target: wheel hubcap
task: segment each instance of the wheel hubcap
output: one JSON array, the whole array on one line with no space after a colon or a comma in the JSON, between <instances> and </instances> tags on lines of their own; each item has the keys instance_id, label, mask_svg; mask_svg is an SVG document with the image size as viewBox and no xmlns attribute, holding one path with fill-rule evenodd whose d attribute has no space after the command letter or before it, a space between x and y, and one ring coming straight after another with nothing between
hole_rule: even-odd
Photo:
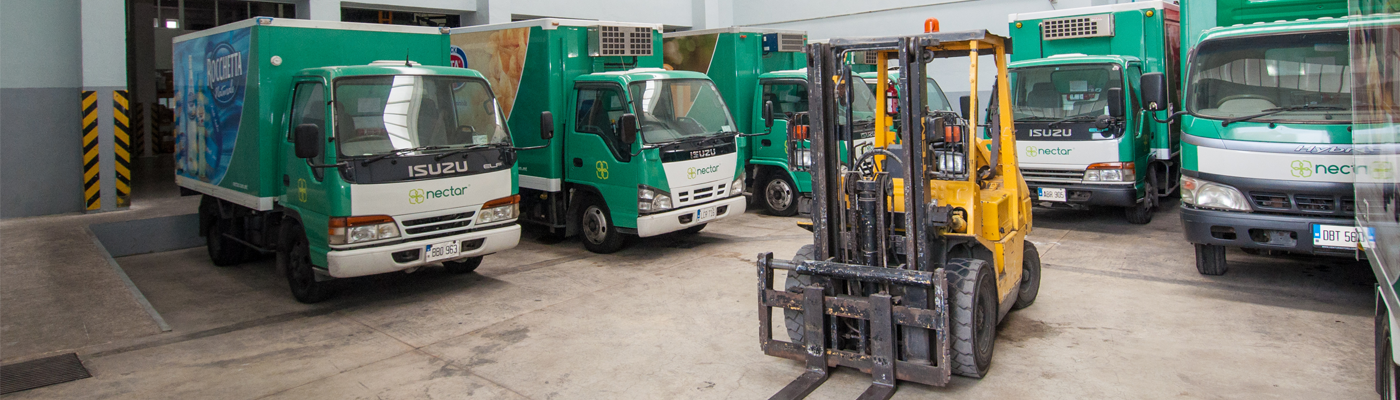
<instances>
[{"instance_id":1,"label":"wheel hubcap","mask_svg":"<svg viewBox=\"0 0 1400 400\"><path fill-rule=\"evenodd\" d=\"M595 206L590 206L585 211L583 225L585 236L590 242L597 244L603 242L608 235L606 218L603 214L602 210Z\"/></svg>"},{"instance_id":2,"label":"wheel hubcap","mask_svg":"<svg viewBox=\"0 0 1400 400\"><path fill-rule=\"evenodd\" d=\"M792 188L783 179L773 179L766 185L765 192L765 199L770 208L777 210L785 210L790 206L792 199Z\"/></svg>"}]
</instances>

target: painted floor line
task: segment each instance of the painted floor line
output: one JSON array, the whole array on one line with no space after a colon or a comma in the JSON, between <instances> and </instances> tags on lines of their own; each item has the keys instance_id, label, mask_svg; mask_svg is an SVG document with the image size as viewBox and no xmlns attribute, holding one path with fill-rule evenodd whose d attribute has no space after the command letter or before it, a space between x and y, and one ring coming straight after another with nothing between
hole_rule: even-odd
<instances>
[{"instance_id":1,"label":"painted floor line","mask_svg":"<svg viewBox=\"0 0 1400 400\"><path fill-rule=\"evenodd\" d=\"M153 307L144 295L110 254L105 247L92 231L87 227L83 227L84 231L93 242L109 265L115 272L136 300L153 319L162 332L170 332L172 329L161 316Z\"/></svg>"}]
</instances>

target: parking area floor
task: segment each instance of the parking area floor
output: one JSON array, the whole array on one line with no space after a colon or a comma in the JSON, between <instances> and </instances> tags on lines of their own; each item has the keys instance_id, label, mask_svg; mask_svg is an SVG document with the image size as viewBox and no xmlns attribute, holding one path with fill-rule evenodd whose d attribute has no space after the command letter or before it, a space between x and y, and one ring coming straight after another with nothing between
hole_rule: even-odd
<instances>
[{"instance_id":1,"label":"parking area floor","mask_svg":"<svg viewBox=\"0 0 1400 400\"><path fill-rule=\"evenodd\" d=\"M750 213L715 223L697 235L676 234L636 241L616 255L588 254L577 241L545 244L528 229L518 248L488 257L476 274L452 275L439 268L344 281L336 298L314 306L294 302L269 258L223 269L212 265L201 248L117 258L118 262L172 329L76 349L94 377L14 394L12 398L481 398L588 399L767 398L802 372L801 363L765 356L758 347L755 257L766 250L786 259L812 238L791 219ZM1084 211L1037 210L1031 239L1041 250L1045 270L1039 298L1031 308L1013 312L1001 323L990 376L980 380L956 378L945 388L903 383L895 398L927 397L1076 399L1091 398L1371 398L1373 278L1365 262L1334 258L1252 256L1231 250L1229 274L1211 278L1195 273L1193 249L1181 239L1179 218L1172 203L1148 225L1129 225L1116 210ZM853 399L870 384L868 376L843 368L811 396L820 399Z\"/></svg>"}]
</instances>

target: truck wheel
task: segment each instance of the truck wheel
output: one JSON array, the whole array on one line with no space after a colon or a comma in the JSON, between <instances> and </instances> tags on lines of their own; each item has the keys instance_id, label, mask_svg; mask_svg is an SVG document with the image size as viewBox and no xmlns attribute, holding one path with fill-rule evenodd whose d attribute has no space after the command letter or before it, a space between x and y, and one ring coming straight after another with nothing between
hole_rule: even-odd
<instances>
[{"instance_id":1,"label":"truck wheel","mask_svg":"<svg viewBox=\"0 0 1400 400\"><path fill-rule=\"evenodd\" d=\"M1225 274L1228 269L1226 260L1225 247L1215 245L1199 244L1195 244L1196 264L1199 273L1203 275L1208 275L1217 276Z\"/></svg>"},{"instance_id":2,"label":"truck wheel","mask_svg":"<svg viewBox=\"0 0 1400 400\"><path fill-rule=\"evenodd\" d=\"M1022 309L1028 307L1033 304L1038 294L1041 277L1041 260L1038 251L1031 241L1024 241L1024 248L1021 281L1017 299L1012 308L1016 310Z\"/></svg>"},{"instance_id":3,"label":"truck wheel","mask_svg":"<svg viewBox=\"0 0 1400 400\"><path fill-rule=\"evenodd\" d=\"M787 217L797 214L797 197L798 193L795 185L789 177L779 172L771 172L766 174L760 186L761 190L762 204L765 209L770 215Z\"/></svg>"},{"instance_id":4,"label":"truck wheel","mask_svg":"<svg viewBox=\"0 0 1400 400\"><path fill-rule=\"evenodd\" d=\"M595 196L589 196L584 199L585 202L579 215L578 227L582 233L584 247L591 252L599 254L609 254L619 251L625 244L623 234L617 231L607 207L603 200Z\"/></svg>"},{"instance_id":5,"label":"truck wheel","mask_svg":"<svg viewBox=\"0 0 1400 400\"><path fill-rule=\"evenodd\" d=\"M951 343L951 366L954 374L973 378L980 378L986 376L991 363L995 341L998 312L997 286L992 271L983 260L958 258L951 260L946 268L950 301Z\"/></svg>"},{"instance_id":6,"label":"truck wheel","mask_svg":"<svg viewBox=\"0 0 1400 400\"><path fill-rule=\"evenodd\" d=\"M824 278L788 272L784 287L787 292L794 293L801 293L804 286L819 284L826 288L826 296L834 295L834 289L828 284L828 280ZM788 309L784 309L785 324L788 335L792 342L800 344L805 343L805 330L803 324L802 312ZM792 259L794 263L815 259L815 245L804 245L797 252Z\"/></svg>"},{"instance_id":7,"label":"truck wheel","mask_svg":"<svg viewBox=\"0 0 1400 400\"><path fill-rule=\"evenodd\" d=\"M292 237L287 245L279 249L278 260L286 274L292 294L297 301L309 304L316 303L328 299L333 292L329 282L317 282L310 256L309 244L300 226L291 226L285 233L289 232Z\"/></svg>"},{"instance_id":8,"label":"truck wheel","mask_svg":"<svg viewBox=\"0 0 1400 400\"><path fill-rule=\"evenodd\" d=\"M214 265L222 267L236 265L244 259L246 249L244 245L226 237L225 234L235 234L235 220L227 218L219 218L215 216L206 234L206 245L209 256Z\"/></svg>"},{"instance_id":9,"label":"truck wheel","mask_svg":"<svg viewBox=\"0 0 1400 400\"><path fill-rule=\"evenodd\" d=\"M697 234L703 230L707 226L707 222L693 226L689 227L681 231L683 233L689 235Z\"/></svg>"},{"instance_id":10,"label":"truck wheel","mask_svg":"<svg viewBox=\"0 0 1400 400\"><path fill-rule=\"evenodd\" d=\"M1392 345L1392 337L1389 325L1389 312L1379 292L1377 292L1374 324L1375 340L1375 374L1376 390L1382 400L1395 400L1400 393L1400 388L1397 388L1397 376L1400 376L1400 367L1393 362Z\"/></svg>"},{"instance_id":11,"label":"truck wheel","mask_svg":"<svg viewBox=\"0 0 1400 400\"><path fill-rule=\"evenodd\" d=\"M473 272L479 267L485 257L479 256L477 257L472 257L455 260L444 261L443 264L447 271L454 274L465 274Z\"/></svg>"}]
</instances>

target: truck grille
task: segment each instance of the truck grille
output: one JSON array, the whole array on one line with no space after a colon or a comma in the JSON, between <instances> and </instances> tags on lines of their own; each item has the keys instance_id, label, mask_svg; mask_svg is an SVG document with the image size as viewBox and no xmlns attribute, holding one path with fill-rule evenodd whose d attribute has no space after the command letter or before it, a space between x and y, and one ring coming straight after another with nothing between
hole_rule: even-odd
<instances>
[{"instance_id":1,"label":"truck grille","mask_svg":"<svg viewBox=\"0 0 1400 400\"><path fill-rule=\"evenodd\" d=\"M1077 184L1081 183L1085 172L1082 170L1063 170L1041 169L1027 169L1023 168L1021 171L1024 178L1027 182L1037 182L1054 183Z\"/></svg>"},{"instance_id":2,"label":"truck grille","mask_svg":"<svg viewBox=\"0 0 1400 400\"><path fill-rule=\"evenodd\" d=\"M1320 194L1293 194L1273 192L1249 192L1249 198L1257 211L1279 214L1304 215L1330 215L1350 217L1354 214L1355 203L1353 196L1343 196Z\"/></svg>"},{"instance_id":3,"label":"truck grille","mask_svg":"<svg viewBox=\"0 0 1400 400\"><path fill-rule=\"evenodd\" d=\"M415 235L459 228L469 227L475 212L468 212L460 213L431 217L403 221L402 223L405 228L404 232L408 235Z\"/></svg>"},{"instance_id":4,"label":"truck grille","mask_svg":"<svg viewBox=\"0 0 1400 400\"><path fill-rule=\"evenodd\" d=\"M1044 20L1041 24L1041 31L1043 40L1048 40L1095 37L1113 36L1113 14L1099 14L1097 15L1081 16Z\"/></svg>"},{"instance_id":5,"label":"truck grille","mask_svg":"<svg viewBox=\"0 0 1400 400\"><path fill-rule=\"evenodd\" d=\"M697 204L728 197L730 194L728 189L730 184L726 182L710 185L706 185L681 191L676 194L676 206L681 207L693 204Z\"/></svg>"}]
</instances>

